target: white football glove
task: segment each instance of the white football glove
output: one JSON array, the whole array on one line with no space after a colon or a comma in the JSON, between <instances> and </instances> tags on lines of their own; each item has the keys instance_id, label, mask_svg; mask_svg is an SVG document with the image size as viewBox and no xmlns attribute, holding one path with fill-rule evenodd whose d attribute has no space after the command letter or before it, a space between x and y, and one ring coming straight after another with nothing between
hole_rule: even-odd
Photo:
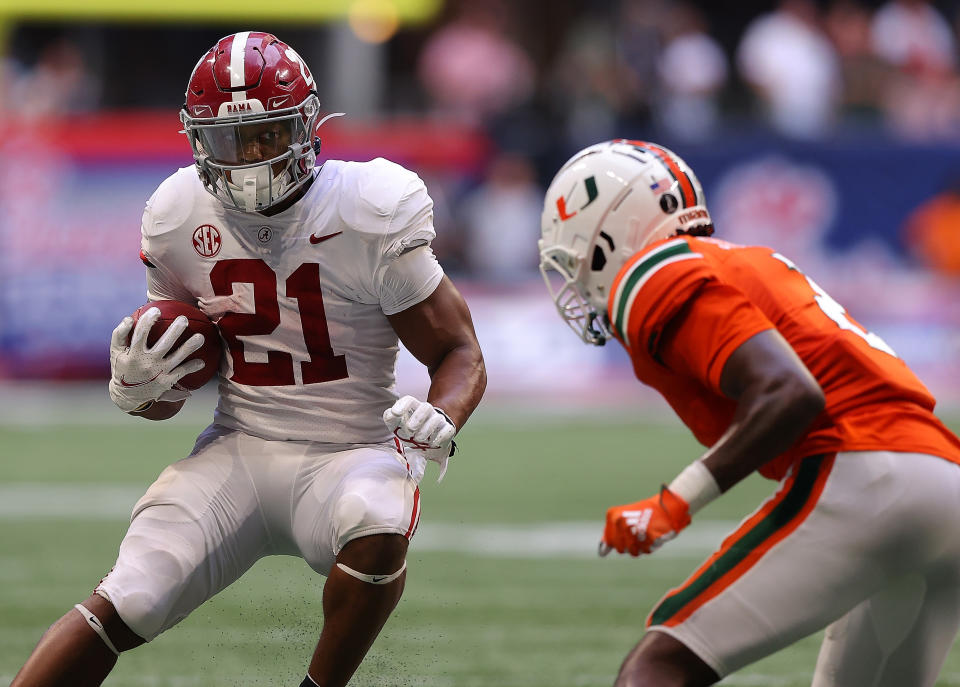
<instances>
[{"instance_id":1,"label":"white football glove","mask_svg":"<svg viewBox=\"0 0 960 687\"><path fill-rule=\"evenodd\" d=\"M383 419L386 425L403 445L405 450L419 452L428 459L441 465L437 482L441 481L446 471L449 459L455 453L456 445L453 439L457 432L457 428L449 417L442 410L408 395L397 400L393 406L384 412Z\"/></svg>"},{"instance_id":2,"label":"white football glove","mask_svg":"<svg viewBox=\"0 0 960 687\"><path fill-rule=\"evenodd\" d=\"M127 413L144 410L157 400L168 401L180 401L190 396L190 391L174 387L182 377L202 369L205 363L201 360L182 361L202 346L204 339L202 334L196 333L171 354L170 349L188 326L188 319L181 315L174 320L153 347L148 347L146 343L150 329L161 315L160 310L154 307L143 313L134 326L132 317L126 317L112 332L110 355L112 376L109 385L109 394L114 403ZM129 346L125 343L132 327L133 331Z\"/></svg>"}]
</instances>

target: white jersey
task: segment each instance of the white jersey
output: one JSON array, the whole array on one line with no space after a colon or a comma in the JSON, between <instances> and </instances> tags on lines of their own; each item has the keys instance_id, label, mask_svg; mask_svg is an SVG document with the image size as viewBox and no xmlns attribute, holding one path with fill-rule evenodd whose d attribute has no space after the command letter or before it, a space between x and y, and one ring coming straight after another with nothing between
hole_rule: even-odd
<instances>
[{"instance_id":1,"label":"white jersey","mask_svg":"<svg viewBox=\"0 0 960 687\"><path fill-rule=\"evenodd\" d=\"M396 399L394 388L398 338L386 317L428 298L444 276L429 247L434 235L431 199L418 175L380 158L365 163L326 161L303 198L273 217L227 209L201 186L195 167L183 168L164 181L147 204L142 223L142 257L147 265L148 298L193 302L219 326L226 352L221 364L216 422L268 439L316 441L334 443L375 443L390 439L381 415Z\"/></svg>"}]
</instances>

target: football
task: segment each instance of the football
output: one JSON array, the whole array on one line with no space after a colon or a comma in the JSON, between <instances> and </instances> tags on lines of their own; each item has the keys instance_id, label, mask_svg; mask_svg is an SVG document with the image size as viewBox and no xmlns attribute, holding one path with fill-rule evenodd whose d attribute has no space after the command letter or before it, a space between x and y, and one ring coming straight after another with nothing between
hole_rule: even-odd
<instances>
[{"instance_id":1,"label":"football","mask_svg":"<svg viewBox=\"0 0 960 687\"><path fill-rule=\"evenodd\" d=\"M187 303L173 300L160 300L149 302L139 307L132 315L134 323L151 307L158 307L161 313L160 317L150 330L147 340L148 347L154 345L174 320L182 314L188 318L188 327L174 345L173 350L180 346L196 332L204 335L204 344L185 360L202 359L205 364L203 368L182 378L178 385L188 390L196 390L208 382L218 371L222 353L222 346L218 329L209 317L197 308Z\"/></svg>"}]
</instances>

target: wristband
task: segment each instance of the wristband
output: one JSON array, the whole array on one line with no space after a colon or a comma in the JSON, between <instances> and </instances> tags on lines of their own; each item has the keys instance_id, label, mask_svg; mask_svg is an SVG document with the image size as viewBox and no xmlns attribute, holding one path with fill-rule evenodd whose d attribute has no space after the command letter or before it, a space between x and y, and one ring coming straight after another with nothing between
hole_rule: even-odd
<instances>
[{"instance_id":1,"label":"wristband","mask_svg":"<svg viewBox=\"0 0 960 687\"><path fill-rule=\"evenodd\" d=\"M689 512L691 516L721 494L720 488L712 474L701 460L696 460L684 469L669 485L668 489L685 500L688 504Z\"/></svg>"},{"instance_id":2,"label":"wristband","mask_svg":"<svg viewBox=\"0 0 960 687\"><path fill-rule=\"evenodd\" d=\"M434 406L434 410L442 416L450 425L454 427L455 431L457 431L457 427L456 425L445 411L438 407Z\"/></svg>"},{"instance_id":3,"label":"wristband","mask_svg":"<svg viewBox=\"0 0 960 687\"><path fill-rule=\"evenodd\" d=\"M454 427L455 432L458 431L456 424L452 421L448 414L440 408L434 406L434 410L442 416L450 425ZM451 440L451 448L448 457L452 457L455 453L457 448L457 443L453 440ZM441 473L440 478L442 479L445 469L445 467Z\"/></svg>"}]
</instances>

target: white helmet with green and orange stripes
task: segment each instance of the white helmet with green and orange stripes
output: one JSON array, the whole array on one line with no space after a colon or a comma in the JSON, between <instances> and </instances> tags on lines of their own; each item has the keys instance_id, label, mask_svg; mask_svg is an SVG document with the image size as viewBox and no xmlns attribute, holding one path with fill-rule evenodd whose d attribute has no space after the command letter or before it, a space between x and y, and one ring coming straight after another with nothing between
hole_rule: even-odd
<instances>
[{"instance_id":1,"label":"white helmet with green and orange stripes","mask_svg":"<svg viewBox=\"0 0 960 687\"><path fill-rule=\"evenodd\" d=\"M713 228L700 183L688 165L670 150L649 142L620 139L592 145L577 153L559 170L546 193L541 225L542 236L539 242L541 272L561 317L587 343L601 345L611 336L607 319L607 305L611 284L626 261L649 244L679 234L710 235Z\"/></svg>"}]
</instances>

